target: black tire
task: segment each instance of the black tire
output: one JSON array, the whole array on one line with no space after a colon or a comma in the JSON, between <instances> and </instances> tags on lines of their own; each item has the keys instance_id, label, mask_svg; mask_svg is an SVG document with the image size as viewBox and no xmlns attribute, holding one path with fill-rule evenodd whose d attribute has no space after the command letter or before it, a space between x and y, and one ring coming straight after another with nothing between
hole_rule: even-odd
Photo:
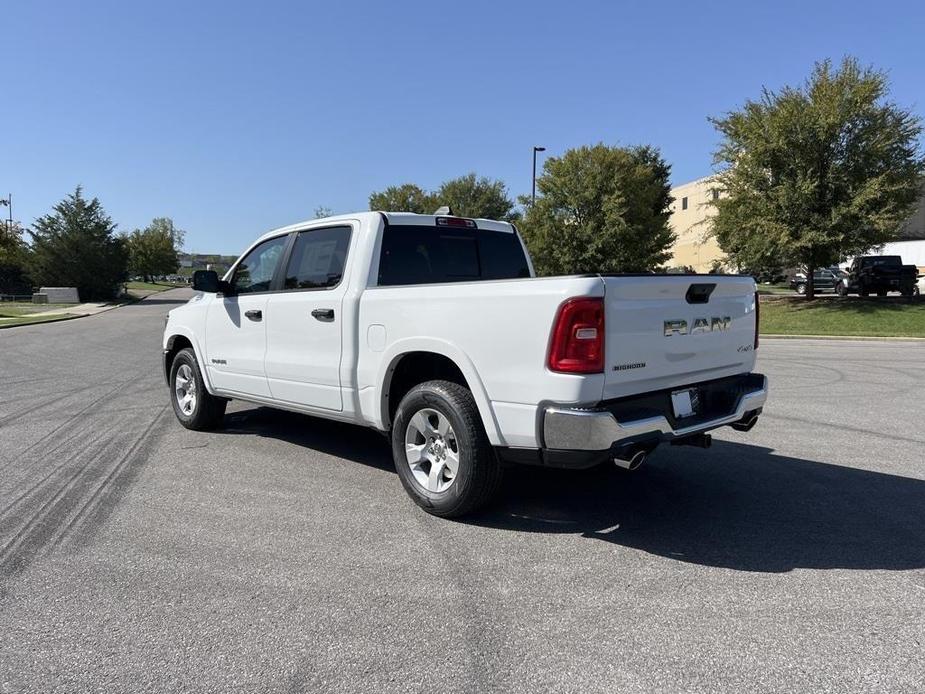
<instances>
[{"instance_id":1,"label":"black tire","mask_svg":"<svg viewBox=\"0 0 925 694\"><path fill-rule=\"evenodd\" d=\"M171 366L169 393L174 412L179 422L187 429L202 431L218 428L222 423L228 400L209 394L205 386L193 349L188 347L181 350L175 356ZM180 405L177 394L177 374L183 366L188 366L195 384L196 397L190 413L184 412Z\"/></svg>"},{"instance_id":2,"label":"black tire","mask_svg":"<svg viewBox=\"0 0 925 694\"><path fill-rule=\"evenodd\" d=\"M888 293L887 290L878 290L877 292L877 296L880 297L886 297Z\"/></svg>"},{"instance_id":3,"label":"black tire","mask_svg":"<svg viewBox=\"0 0 925 694\"><path fill-rule=\"evenodd\" d=\"M806 291L806 284L802 283L801 283L796 286L796 293L799 295L805 295Z\"/></svg>"},{"instance_id":4,"label":"black tire","mask_svg":"<svg viewBox=\"0 0 925 694\"><path fill-rule=\"evenodd\" d=\"M918 286L916 285L912 290L912 295L916 297L920 296L920 290Z\"/></svg>"},{"instance_id":5,"label":"black tire","mask_svg":"<svg viewBox=\"0 0 925 694\"><path fill-rule=\"evenodd\" d=\"M417 385L404 396L395 413L391 435L393 458L399 477L407 493L417 504L430 514L445 518L456 518L471 513L489 502L496 494L502 482L502 468L486 435L474 398L468 389L458 384L446 381L434 380ZM405 438L412 418L423 409L433 410L447 418L453 431L458 454L458 467L453 480L447 489L440 491L430 491L416 479L405 453Z\"/></svg>"},{"instance_id":6,"label":"black tire","mask_svg":"<svg viewBox=\"0 0 925 694\"><path fill-rule=\"evenodd\" d=\"M858 293L861 297L865 297L865 298L869 296L869 290L865 288L861 288Z\"/></svg>"}]
</instances>

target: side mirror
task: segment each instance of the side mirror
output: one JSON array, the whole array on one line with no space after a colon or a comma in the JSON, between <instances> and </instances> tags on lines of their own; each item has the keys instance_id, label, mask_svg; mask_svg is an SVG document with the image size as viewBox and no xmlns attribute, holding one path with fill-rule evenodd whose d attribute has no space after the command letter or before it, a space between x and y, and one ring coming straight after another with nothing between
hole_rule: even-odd
<instances>
[{"instance_id":1,"label":"side mirror","mask_svg":"<svg viewBox=\"0 0 925 694\"><path fill-rule=\"evenodd\" d=\"M221 283L216 272L212 270L198 270L193 273L193 289L199 291L210 293L217 293L221 290L220 285Z\"/></svg>"}]
</instances>

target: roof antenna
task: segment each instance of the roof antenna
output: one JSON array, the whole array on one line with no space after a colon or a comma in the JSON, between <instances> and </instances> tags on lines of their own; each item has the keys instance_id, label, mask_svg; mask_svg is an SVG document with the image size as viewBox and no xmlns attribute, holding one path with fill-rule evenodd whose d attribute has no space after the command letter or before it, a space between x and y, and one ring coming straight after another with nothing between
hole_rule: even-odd
<instances>
[{"instance_id":1,"label":"roof antenna","mask_svg":"<svg viewBox=\"0 0 925 694\"><path fill-rule=\"evenodd\" d=\"M435 216L455 216L454 213L449 205L445 205L438 208L434 213Z\"/></svg>"}]
</instances>

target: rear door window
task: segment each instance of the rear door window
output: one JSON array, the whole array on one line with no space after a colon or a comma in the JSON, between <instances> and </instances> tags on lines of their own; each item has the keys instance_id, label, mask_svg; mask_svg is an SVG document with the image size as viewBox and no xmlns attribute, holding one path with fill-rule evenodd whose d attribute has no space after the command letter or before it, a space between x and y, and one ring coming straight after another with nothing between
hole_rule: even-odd
<instances>
[{"instance_id":1,"label":"rear door window","mask_svg":"<svg viewBox=\"0 0 925 694\"><path fill-rule=\"evenodd\" d=\"M284 282L284 289L312 289L333 287L340 283L344 270L350 237L351 227L343 226L302 231L298 234L287 264Z\"/></svg>"}]
</instances>

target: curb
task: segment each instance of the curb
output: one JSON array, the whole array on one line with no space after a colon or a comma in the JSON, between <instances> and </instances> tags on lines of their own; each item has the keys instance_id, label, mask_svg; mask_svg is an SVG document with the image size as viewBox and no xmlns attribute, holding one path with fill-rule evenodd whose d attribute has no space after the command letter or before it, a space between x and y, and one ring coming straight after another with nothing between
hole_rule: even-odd
<instances>
[{"instance_id":1,"label":"curb","mask_svg":"<svg viewBox=\"0 0 925 694\"><path fill-rule=\"evenodd\" d=\"M851 336L829 335L780 334L762 334L758 335L762 339L782 339L780 340L795 339L827 340L840 341L884 341L888 342L901 341L921 342L925 341L925 337L901 336Z\"/></svg>"}]
</instances>

